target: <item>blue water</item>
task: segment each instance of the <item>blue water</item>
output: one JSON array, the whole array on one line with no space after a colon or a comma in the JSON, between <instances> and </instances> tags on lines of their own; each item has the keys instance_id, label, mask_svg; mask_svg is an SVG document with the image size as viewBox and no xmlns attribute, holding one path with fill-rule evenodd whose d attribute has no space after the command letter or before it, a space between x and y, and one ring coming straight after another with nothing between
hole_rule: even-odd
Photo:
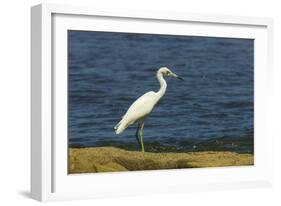
<instances>
[{"instance_id":1,"label":"blue water","mask_svg":"<svg viewBox=\"0 0 281 206\"><path fill-rule=\"evenodd\" d=\"M116 146L138 150L135 138L135 126L131 126L120 136L115 134L113 128L123 115L134 100L146 92L159 90L159 84L156 78L156 72L159 67L165 66L184 78L185 82L172 78L166 78L168 86L167 91L160 103L146 120L144 130L144 142L147 149L153 151L161 151L220 150L244 152L253 152L253 54L254 44L253 40L249 39L156 35L101 32L68 31L68 125L69 147L107 146Z\"/></svg>"}]
</instances>

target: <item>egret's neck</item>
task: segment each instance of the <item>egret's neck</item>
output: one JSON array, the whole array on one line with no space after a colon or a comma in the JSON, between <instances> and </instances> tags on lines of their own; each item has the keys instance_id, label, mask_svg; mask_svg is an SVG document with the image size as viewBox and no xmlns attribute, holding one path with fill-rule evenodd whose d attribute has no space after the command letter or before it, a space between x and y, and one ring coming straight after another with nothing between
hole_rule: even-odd
<instances>
[{"instance_id":1,"label":"egret's neck","mask_svg":"<svg viewBox=\"0 0 281 206\"><path fill-rule=\"evenodd\" d=\"M156 93L158 94L160 98L165 94L167 88L167 84L164 78L163 79L163 74L161 72L157 72L157 78L159 82L160 86L160 88L158 92Z\"/></svg>"}]
</instances>

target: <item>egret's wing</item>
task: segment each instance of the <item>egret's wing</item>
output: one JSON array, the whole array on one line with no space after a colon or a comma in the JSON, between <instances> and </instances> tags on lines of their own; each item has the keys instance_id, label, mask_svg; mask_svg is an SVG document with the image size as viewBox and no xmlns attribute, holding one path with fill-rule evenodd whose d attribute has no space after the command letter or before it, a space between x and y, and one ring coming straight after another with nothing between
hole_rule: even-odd
<instances>
[{"instance_id":1,"label":"egret's wing","mask_svg":"<svg viewBox=\"0 0 281 206\"><path fill-rule=\"evenodd\" d=\"M159 98L155 92L151 91L146 93L137 99L129 108L125 114L122 118L120 122L114 127L116 134L120 134L121 133L130 125L135 123L136 122L141 120L147 116L152 110L157 102L158 102Z\"/></svg>"},{"instance_id":2,"label":"egret's wing","mask_svg":"<svg viewBox=\"0 0 281 206\"><path fill-rule=\"evenodd\" d=\"M125 119L127 123L132 124L138 120L142 119L143 118L149 114L152 110L154 106L157 102L158 100L157 96L155 92L147 92L136 100L129 108L123 118L124 121Z\"/></svg>"}]
</instances>

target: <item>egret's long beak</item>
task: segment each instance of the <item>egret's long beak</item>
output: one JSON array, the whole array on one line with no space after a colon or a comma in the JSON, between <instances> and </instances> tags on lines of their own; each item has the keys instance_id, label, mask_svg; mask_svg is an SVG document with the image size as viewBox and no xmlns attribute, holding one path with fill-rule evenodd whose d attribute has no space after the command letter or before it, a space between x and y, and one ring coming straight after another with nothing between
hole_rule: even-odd
<instances>
[{"instance_id":1,"label":"egret's long beak","mask_svg":"<svg viewBox=\"0 0 281 206\"><path fill-rule=\"evenodd\" d=\"M171 75L176 78L180 80L184 81L184 79L176 74L174 73L171 74Z\"/></svg>"}]
</instances>

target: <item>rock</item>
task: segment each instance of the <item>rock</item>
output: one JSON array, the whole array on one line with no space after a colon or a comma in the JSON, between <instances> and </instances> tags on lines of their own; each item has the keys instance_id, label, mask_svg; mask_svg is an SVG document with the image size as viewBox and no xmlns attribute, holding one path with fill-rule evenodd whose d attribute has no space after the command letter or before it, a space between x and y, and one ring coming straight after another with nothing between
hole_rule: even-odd
<instances>
[{"instance_id":1,"label":"rock","mask_svg":"<svg viewBox=\"0 0 281 206\"><path fill-rule=\"evenodd\" d=\"M254 159L252 154L241 154L233 152L218 152L214 151L202 152L174 153L160 153L146 152L144 153L136 151L129 151L113 147L94 147L90 148L69 148L69 173L85 173L106 172L127 171L146 170L169 169L191 168L214 167L230 166L253 165L254 163Z\"/></svg>"}]
</instances>

